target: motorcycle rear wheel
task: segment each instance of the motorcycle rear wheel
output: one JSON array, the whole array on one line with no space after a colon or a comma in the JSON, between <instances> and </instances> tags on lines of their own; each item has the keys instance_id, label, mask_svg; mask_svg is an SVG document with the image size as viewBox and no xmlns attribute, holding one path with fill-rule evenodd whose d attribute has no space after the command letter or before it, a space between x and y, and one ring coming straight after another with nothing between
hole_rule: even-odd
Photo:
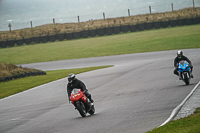
<instances>
[{"instance_id":1,"label":"motorcycle rear wheel","mask_svg":"<svg viewBox=\"0 0 200 133\"><path fill-rule=\"evenodd\" d=\"M82 117L86 117L86 110L84 105L81 101L80 103L78 103L77 102L76 107Z\"/></svg>"},{"instance_id":2,"label":"motorcycle rear wheel","mask_svg":"<svg viewBox=\"0 0 200 133\"><path fill-rule=\"evenodd\" d=\"M93 104L89 112L87 112L91 115L93 115L95 113L95 109Z\"/></svg>"}]
</instances>

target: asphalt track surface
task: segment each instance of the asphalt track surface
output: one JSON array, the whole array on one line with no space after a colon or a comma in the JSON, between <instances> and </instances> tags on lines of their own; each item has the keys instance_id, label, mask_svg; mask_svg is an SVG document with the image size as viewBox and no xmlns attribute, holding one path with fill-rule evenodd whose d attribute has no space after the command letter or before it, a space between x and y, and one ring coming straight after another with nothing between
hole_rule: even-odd
<instances>
[{"instance_id":1,"label":"asphalt track surface","mask_svg":"<svg viewBox=\"0 0 200 133\"><path fill-rule=\"evenodd\" d=\"M0 100L0 132L3 133L123 133L141 133L146 132L162 124L170 115L174 108L180 104L200 80L200 49L190 49L186 50L183 50L184 54L189 57L193 63L194 69L194 74L195 78L191 80L191 84L187 86L173 74L173 60L176 55L176 50L168 51L143 53L112 56L82 59L60 61L22 65L24 67L35 68L45 70L50 70L87 67L90 66L114 65L114 67L91 71L77 75L78 78L85 82L95 102L96 113L92 116L88 115L84 119L79 115L78 111L74 109L73 105L68 103L68 99L66 93L66 88L67 80L66 78L46 84L18 94Z\"/></svg>"}]
</instances>

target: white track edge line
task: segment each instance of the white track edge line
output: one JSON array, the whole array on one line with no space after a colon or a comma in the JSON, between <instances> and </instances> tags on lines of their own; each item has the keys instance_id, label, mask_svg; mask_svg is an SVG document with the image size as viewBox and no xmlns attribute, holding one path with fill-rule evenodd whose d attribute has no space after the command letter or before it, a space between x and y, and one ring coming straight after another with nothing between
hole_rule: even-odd
<instances>
[{"instance_id":1,"label":"white track edge line","mask_svg":"<svg viewBox=\"0 0 200 133\"><path fill-rule=\"evenodd\" d=\"M186 102L192 95L196 89L197 89L200 84L200 80L199 82L188 95L182 102L182 103L177 106L172 112L169 118L163 123L158 127L160 127L166 124L174 118L178 113L182 107Z\"/></svg>"}]
</instances>

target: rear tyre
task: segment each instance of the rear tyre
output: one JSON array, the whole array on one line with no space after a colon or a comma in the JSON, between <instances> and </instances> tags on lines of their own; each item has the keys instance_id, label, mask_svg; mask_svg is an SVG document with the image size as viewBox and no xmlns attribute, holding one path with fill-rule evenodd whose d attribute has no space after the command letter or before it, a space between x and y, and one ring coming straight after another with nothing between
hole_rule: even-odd
<instances>
[{"instance_id":1,"label":"rear tyre","mask_svg":"<svg viewBox=\"0 0 200 133\"><path fill-rule=\"evenodd\" d=\"M93 104L89 112L87 112L91 115L93 115L95 113L95 109Z\"/></svg>"},{"instance_id":2,"label":"rear tyre","mask_svg":"<svg viewBox=\"0 0 200 133\"><path fill-rule=\"evenodd\" d=\"M82 117L86 117L86 110L84 105L81 101L80 103L78 103L77 102L76 107Z\"/></svg>"}]
</instances>

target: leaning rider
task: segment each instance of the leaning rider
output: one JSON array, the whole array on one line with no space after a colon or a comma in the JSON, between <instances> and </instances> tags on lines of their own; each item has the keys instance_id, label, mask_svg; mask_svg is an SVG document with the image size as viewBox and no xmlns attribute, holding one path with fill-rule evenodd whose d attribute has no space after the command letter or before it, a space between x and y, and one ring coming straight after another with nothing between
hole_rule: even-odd
<instances>
[{"instance_id":1,"label":"leaning rider","mask_svg":"<svg viewBox=\"0 0 200 133\"><path fill-rule=\"evenodd\" d=\"M85 95L91 102L92 104L94 102L91 97L91 94L89 94L88 90L87 90L85 85L82 81L77 79L75 75L76 74L71 73L73 74L69 74L68 77L67 91L69 100L70 102L70 99L71 93L74 88L81 89Z\"/></svg>"},{"instance_id":2,"label":"leaning rider","mask_svg":"<svg viewBox=\"0 0 200 133\"><path fill-rule=\"evenodd\" d=\"M184 56L182 51L180 49L177 53L177 57L175 57L174 62L174 68L175 66L174 74L178 76L179 76L179 80L181 80L181 77L178 71L178 66L180 61L184 60L188 62L191 69L191 78L193 78L194 77L192 73L193 68L192 63L186 56Z\"/></svg>"}]
</instances>

